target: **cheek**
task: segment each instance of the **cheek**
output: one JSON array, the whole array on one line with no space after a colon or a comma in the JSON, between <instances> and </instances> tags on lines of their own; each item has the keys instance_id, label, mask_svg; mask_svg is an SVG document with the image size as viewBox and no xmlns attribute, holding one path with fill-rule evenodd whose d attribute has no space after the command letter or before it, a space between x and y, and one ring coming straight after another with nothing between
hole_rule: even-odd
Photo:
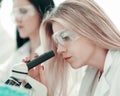
<instances>
[{"instance_id":1,"label":"cheek","mask_svg":"<svg viewBox=\"0 0 120 96\"><path fill-rule=\"evenodd\" d=\"M24 24L26 28L28 28L29 31L39 30L40 24L40 19L38 17L34 16L30 17L24 21Z\"/></svg>"},{"instance_id":2,"label":"cheek","mask_svg":"<svg viewBox=\"0 0 120 96\"><path fill-rule=\"evenodd\" d=\"M33 24L35 29L40 27L41 20L39 15L37 14L33 16L32 16L30 20L31 22L32 27L33 26Z\"/></svg>"},{"instance_id":3,"label":"cheek","mask_svg":"<svg viewBox=\"0 0 120 96\"><path fill-rule=\"evenodd\" d=\"M95 49L95 45L94 45L89 42L83 41L79 41L73 44L75 45L71 47L73 48L70 48L71 52L73 52L74 59L74 63L76 63L76 66L80 66L79 67L84 65L88 62L90 58L94 53Z\"/></svg>"}]
</instances>

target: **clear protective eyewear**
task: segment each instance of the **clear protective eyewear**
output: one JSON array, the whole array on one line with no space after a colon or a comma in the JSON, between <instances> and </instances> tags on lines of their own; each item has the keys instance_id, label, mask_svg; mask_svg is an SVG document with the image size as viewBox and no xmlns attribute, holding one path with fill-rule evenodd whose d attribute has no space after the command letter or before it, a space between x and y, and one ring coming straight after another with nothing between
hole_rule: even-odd
<instances>
[{"instance_id":1,"label":"clear protective eyewear","mask_svg":"<svg viewBox=\"0 0 120 96\"><path fill-rule=\"evenodd\" d=\"M54 33L52 36L53 39L56 44L58 45L58 44L66 46L70 45L73 41L77 40L80 36L78 33L72 32L65 29L59 32Z\"/></svg>"},{"instance_id":2,"label":"clear protective eyewear","mask_svg":"<svg viewBox=\"0 0 120 96\"><path fill-rule=\"evenodd\" d=\"M14 8L13 9L13 13L16 19L17 18L22 17L22 18L25 17L23 18L30 16L35 16L33 15L37 12L33 5L25 5L23 6L18 7Z\"/></svg>"}]
</instances>

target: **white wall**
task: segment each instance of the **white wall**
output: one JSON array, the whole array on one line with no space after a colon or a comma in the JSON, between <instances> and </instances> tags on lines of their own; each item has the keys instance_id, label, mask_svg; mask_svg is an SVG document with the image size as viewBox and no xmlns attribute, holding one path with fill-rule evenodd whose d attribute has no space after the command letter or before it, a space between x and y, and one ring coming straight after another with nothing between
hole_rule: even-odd
<instances>
[{"instance_id":1,"label":"white wall","mask_svg":"<svg viewBox=\"0 0 120 96\"><path fill-rule=\"evenodd\" d=\"M12 0L3 0L0 12L0 21L3 27L14 40L15 38L15 25L14 21L11 17L12 13ZM119 12L120 7L119 0L95 0L104 10L112 20L119 30L120 30L120 10ZM65 1L63 0L54 0L57 7L61 2Z\"/></svg>"},{"instance_id":2,"label":"white wall","mask_svg":"<svg viewBox=\"0 0 120 96\"><path fill-rule=\"evenodd\" d=\"M54 1L56 5L57 6L64 1L66 0L54 0Z\"/></svg>"},{"instance_id":3,"label":"white wall","mask_svg":"<svg viewBox=\"0 0 120 96\"><path fill-rule=\"evenodd\" d=\"M120 10L119 12L120 8L120 2L119 4L120 1L118 0L95 0L104 10L108 15L117 27L120 31Z\"/></svg>"},{"instance_id":4,"label":"white wall","mask_svg":"<svg viewBox=\"0 0 120 96\"><path fill-rule=\"evenodd\" d=\"M0 12L0 22L2 25L2 26L5 30L10 36L10 37L14 39L15 37L15 32L14 34L15 30L15 25L14 21L12 17L12 0L3 0L1 5Z\"/></svg>"}]
</instances>

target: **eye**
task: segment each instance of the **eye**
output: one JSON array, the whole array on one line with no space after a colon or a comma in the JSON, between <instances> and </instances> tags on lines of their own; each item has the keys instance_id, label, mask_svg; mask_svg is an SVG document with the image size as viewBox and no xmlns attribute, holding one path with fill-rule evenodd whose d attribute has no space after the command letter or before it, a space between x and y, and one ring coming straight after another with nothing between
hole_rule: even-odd
<instances>
[{"instance_id":1,"label":"eye","mask_svg":"<svg viewBox=\"0 0 120 96\"><path fill-rule=\"evenodd\" d=\"M61 36L60 34L62 41L68 41L72 39L70 38L69 34L64 32L63 34L62 32Z\"/></svg>"},{"instance_id":2,"label":"eye","mask_svg":"<svg viewBox=\"0 0 120 96\"><path fill-rule=\"evenodd\" d=\"M20 13L25 14L29 11L28 10L23 8L21 8L19 9Z\"/></svg>"}]
</instances>

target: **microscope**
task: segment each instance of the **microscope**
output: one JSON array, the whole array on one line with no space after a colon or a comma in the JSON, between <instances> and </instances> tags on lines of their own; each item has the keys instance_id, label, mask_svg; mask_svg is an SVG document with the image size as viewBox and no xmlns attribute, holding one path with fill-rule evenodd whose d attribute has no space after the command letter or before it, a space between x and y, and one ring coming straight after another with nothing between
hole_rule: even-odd
<instances>
[{"instance_id":1,"label":"microscope","mask_svg":"<svg viewBox=\"0 0 120 96\"><path fill-rule=\"evenodd\" d=\"M47 96L47 89L43 84L32 78L28 75L28 71L38 65L51 58L56 55L54 53L52 50L49 51L41 55L37 58L33 60L26 64L24 63L23 62L14 66L13 65L12 71L9 78L5 83L6 84L11 86L15 86L20 87L23 80L24 80L28 83L25 85L25 88L28 88L26 89L31 90L30 95L31 96L38 96L40 93L40 96Z\"/></svg>"}]
</instances>

